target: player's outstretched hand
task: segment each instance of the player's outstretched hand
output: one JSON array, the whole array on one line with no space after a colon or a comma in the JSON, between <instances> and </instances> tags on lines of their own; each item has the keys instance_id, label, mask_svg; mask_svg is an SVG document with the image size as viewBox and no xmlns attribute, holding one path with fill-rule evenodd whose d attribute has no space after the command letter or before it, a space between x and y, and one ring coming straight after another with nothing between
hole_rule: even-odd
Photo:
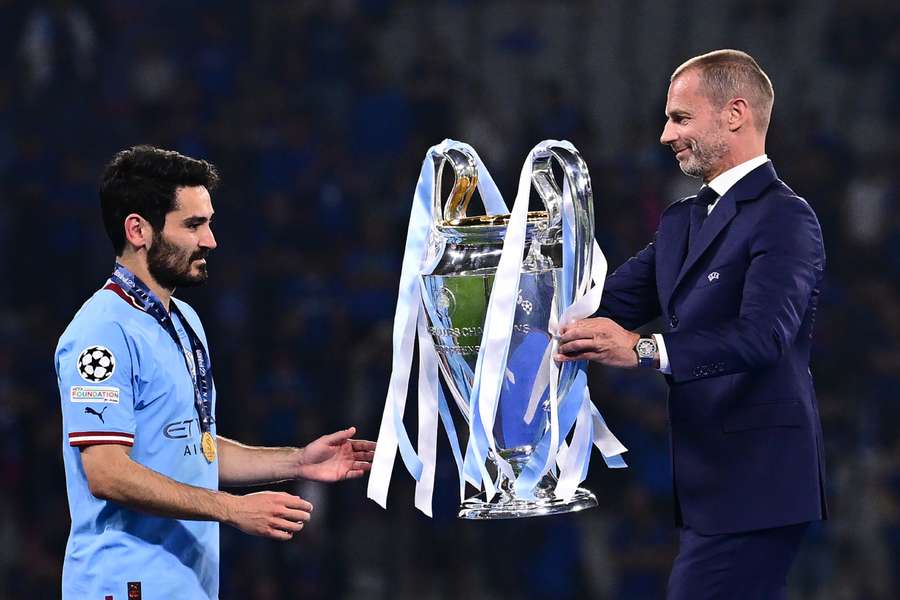
<instances>
[{"instance_id":1,"label":"player's outstretched hand","mask_svg":"<svg viewBox=\"0 0 900 600\"><path fill-rule=\"evenodd\" d=\"M263 491L242 496L230 496L229 509L227 523L246 533L281 540L289 540L302 529L305 523L309 521L313 505L302 498L283 492Z\"/></svg>"},{"instance_id":2,"label":"player's outstretched hand","mask_svg":"<svg viewBox=\"0 0 900 600\"><path fill-rule=\"evenodd\" d=\"M298 475L303 478L318 481L331 482L360 477L370 470L376 445L373 441L351 439L356 432L355 426L350 428L320 437L302 449L299 455Z\"/></svg>"}]
</instances>

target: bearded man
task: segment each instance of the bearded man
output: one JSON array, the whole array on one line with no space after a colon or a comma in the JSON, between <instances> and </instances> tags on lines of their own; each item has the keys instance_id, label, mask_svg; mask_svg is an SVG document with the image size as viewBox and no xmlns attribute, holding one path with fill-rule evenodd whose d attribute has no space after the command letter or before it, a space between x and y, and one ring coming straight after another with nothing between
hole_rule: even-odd
<instances>
[{"instance_id":1,"label":"bearded man","mask_svg":"<svg viewBox=\"0 0 900 600\"><path fill-rule=\"evenodd\" d=\"M809 522L826 518L823 441L809 361L814 321L825 263L821 229L811 206L778 178L764 148L774 97L771 81L751 56L736 50L720 50L686 60L671 76L661 142L671 147L683 172L704 182L698 194L673 204L662 215L654 241L608 277L599 316L577 322L561 332L559 361L587 359L612 367L656 369L664 373L669 389L670 438L675 520L680 529L680 548L669 580L668 599L784 599L787 575ZM644 337L632 330L662 316L665 331Z\"/></svg>"},{"instance_id":2,"label":"bearded man","mask_svg":"<svg viewBox=\"0 0 900 600\"><path fill-rule=\"evenodd\" d=\"M139 146L118 153L104 171L100 191L103 221L117 258L111 278L80 308L60 339L54 357L63 414L63 455L72 524L63 566L62 597L66 599L189 599L218 597L219 557L219 523L226 523L250 534L288 541L309 521L312 504L292 494L268 491L238 496L219 491L220 486L243 486L300 478L329 482L362 476L370 468L375 443L352 439L355 427L327 435L302 448L252 448L218 435L215 419L216 391L206 336L196 311L172 294L179 287L200 285L207 280L207 256L217 245L211 226L214 213L210 193L219 181L215 168L207 162L148 146Z\"/></svg>"}]
</instances>

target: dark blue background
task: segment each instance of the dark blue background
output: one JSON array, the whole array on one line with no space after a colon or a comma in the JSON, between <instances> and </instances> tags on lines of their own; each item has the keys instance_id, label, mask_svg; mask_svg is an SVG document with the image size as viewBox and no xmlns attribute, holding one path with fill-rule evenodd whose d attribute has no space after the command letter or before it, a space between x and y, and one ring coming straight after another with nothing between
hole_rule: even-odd
<instances>
[{"instance_id":1,"label":"dark blue background","mask_svg":"<svg viewBox=\"0 0 900 600\"><path fill-rule=\"evenodd\" d=\"M521 159L541 138L569 138L591 167L599 240L613 266L647 243L666 204L697 189L678 170L670 151L658 144L669 73L686 58L719 47L738 47L753 53L775 82L776 100L768 151L782 177L814 206L822 223L829 263L812 364L825 430L833 521L813 530L793 572L796 598L895 598L900 547L900 285L897 161L900 155L900 13L894 1L555 2L443 0L425 3L384 0L228 3L121 0L34 2L0 0L0 480L0 588L11 597L56 597L69 520L60 455L61 431L51 352L77 307L105 281L113 256L101 225L96 187L103 165L117 149L149 142L211 160L220 167L224 183L214 197L219 248L211 257L208 287L180 294L197 308L208 330L220 399L219 430L248 444L299 444L326 431L356 423L365 437L376 437L390 363L390 326L414 182L427 147L448 136L477 147L511 203ZM222 529L222 598L659 598L675 551L665 430L664 385L658 376L593 369L593 396L629 450L627 471L608 472L596 454L588 485L600 497L601 508L570 516L515 522L467 523L454 520L456 476L448 447L442 447L434 521L415 513L409 478L396 476L387 512L365 499L365 482L291 488L317 505L314 521L297 540L282 545Z\"/></svg>"}]
</instances>

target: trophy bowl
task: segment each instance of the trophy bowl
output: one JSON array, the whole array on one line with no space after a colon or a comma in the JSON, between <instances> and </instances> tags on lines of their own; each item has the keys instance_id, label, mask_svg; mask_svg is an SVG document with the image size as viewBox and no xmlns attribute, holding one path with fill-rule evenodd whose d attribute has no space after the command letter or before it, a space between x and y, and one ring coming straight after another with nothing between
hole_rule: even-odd
<instances>
[{"instance_id":1,"label":"trophy bowl","mask_svg":"<svg viewBox=\"0 0 900 600\"><path fill-rule=\"evenodd\" d=\"M551 322L557 322L562 311L589 285L594 229L591 186L585 163L572 147L552 146L534 157L532 183L547 210L528 212L525 243L508 355L493 428L496 452L518 478L549 426L549 390L535 391L535 383L544 362L552 360ZM468 216L466 212L479 178L474 157L461 148L444 152L443 160L435 162L433 221L429 242L433 271L421 277L422 296L429 329L444 381L463 417L470 425L469 404L488 306L510 215ZM457 516L467 519L504 519L574 512L598 505L593 493L581 487L565 499L555 494L557 480L552 469L541 478L530 498L518 497L508 473L496 468L497 457L490 451L487 456L497 474L497 494L488 501L484 491L463 501ZM570 229L574 238L574 250L564 271L563 258L563 194L570 194L574 214ZM575 363L564 363L559 370L558 397L564 400L577 372ZM445 164L452 167L455 179L449 197L443 207L440 187ZM562 187L557 181L552 168L554 160L565 178Z\"/></svg>"}]
</instances>

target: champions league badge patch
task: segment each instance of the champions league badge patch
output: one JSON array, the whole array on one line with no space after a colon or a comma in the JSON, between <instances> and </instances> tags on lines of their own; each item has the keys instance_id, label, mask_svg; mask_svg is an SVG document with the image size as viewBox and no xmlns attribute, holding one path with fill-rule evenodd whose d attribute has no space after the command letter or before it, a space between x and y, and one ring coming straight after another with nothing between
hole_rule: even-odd
<instances>
[{"instance_id":1,"label":"champions league badge patch","mask_svg":"<svg viewBox=\"0 0 900 600\"><path fill-rule=\"evenodd\" d=\"M78 358L77 366L80 376L86 381L92 383L99 383L108 380L113 374L115 370L115 359L113 353L105 347L101 346L90 346L83 350Z\"/></svg>"}]
</instances>

